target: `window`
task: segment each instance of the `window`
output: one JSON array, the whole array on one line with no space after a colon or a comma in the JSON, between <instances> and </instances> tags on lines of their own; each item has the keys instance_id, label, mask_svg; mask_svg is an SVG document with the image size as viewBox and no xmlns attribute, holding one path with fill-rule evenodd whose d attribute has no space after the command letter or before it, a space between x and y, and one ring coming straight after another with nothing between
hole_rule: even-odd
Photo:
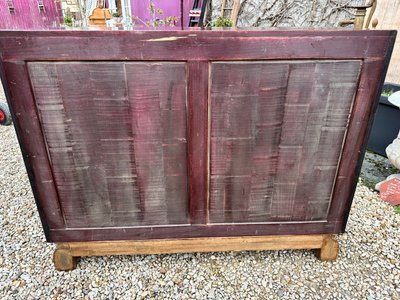
<instances>
[{"instance_id":1,"label":"window","mask_svg":"<svg viewBox=\"0 0 400 300\"><path fill-rule=\"evenodd\" d=\"M10 13L15 13L15 8L12 0L7 0L7 2L8 8Z\"/></svg>"},{"instance_id":2,"label":"window","mask_svg":"<svg viewBox=\"0 0 400 300\"><path fill-rule=\"evenodd\" d=\"M44 3L43 5L43 0L37 0L38 4L39 12L44 12L45 10Z\"/></svg>"}]
</instances>

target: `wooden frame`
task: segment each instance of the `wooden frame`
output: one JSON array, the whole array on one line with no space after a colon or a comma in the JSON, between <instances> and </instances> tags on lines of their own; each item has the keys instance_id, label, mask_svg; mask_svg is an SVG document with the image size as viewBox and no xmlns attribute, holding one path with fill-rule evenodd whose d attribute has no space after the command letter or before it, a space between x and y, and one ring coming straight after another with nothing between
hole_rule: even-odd
<instances>
[{"instance_id":1,"label":"wooden frame","mask_svg":"<svg viewBox=\"0 0 400 300\"><path fill-rule=\"evenodd\" d=\"M85 31L9 32L0 30L1 74L16 130L47 240L62 244L55 256L60 269L69 269L75 256L83 256L90 252L106 254L109 245L121 247L117 254L132 254L164 251L157 240L171 246L167 253L177 251L176 242L185 246L178 251L202 251L199 245L207 239L213 243L203 251L279 249L296 248L294 235L300 236L305 248L322 249L322 256L335 257L337 252L335 244L325 235L344 232L357 182L369 132L396 35L395 31L298 30L249 31L192 31L89 32ZM27 64L39 62L107 62L111 61L123 62L136 61L156 62L161 61L186 63L187 81L188 147L187 145L189 216L187 224L176 224L140 226L96 227L67 227L38 111ZM250 223L208 223L209 171L210 157L208 141L209 129L210 66L212 62L249 61L273 61L277 60L298 60L361 61L361 67L356 94L352 107L328 213L325 219L313 220L273 221ZM220 238L232 242L225 248L219 246ZM277 236L282 248L276 246L274 238L266 236ZM106 39L109 46L98 47ZM238 241L246 241L246 247L241 247ZM226 47L226 43L232 43L235 47ZM139 243L144 247L137 251ZM258 238L264 241L261 247Z\"/></svg>"},{"instance_id":2,"label":"wooden frame","mask_svg":"<svg viewBox=\"0 0 400 300\"><path fill-rule=\"evenodd\" d=\"M225 237L203 238L173 239L138 241L116 241L62 243L58 244L53 257L53 261L56 269L62 271L66 271L75 269L77 264L77 258L91 256L129 255L160 254L199 252L246 251L275 250L306 249L317 249L316 256L323 261L330 261L336 259L339 251L338 242L330 235L304 235L282 236L264 236L242 237Z\"/></svg>"}]
</instances>

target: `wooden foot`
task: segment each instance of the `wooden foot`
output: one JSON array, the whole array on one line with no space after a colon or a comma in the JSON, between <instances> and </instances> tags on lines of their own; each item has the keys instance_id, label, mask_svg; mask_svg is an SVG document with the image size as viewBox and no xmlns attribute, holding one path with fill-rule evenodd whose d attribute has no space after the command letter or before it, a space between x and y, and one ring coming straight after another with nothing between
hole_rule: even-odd
<instances>
[{"instance_id":1,"label":"wooden foot","mask_svg":"<svg viewBox=\"0 0 400 300\"><path fill-rule=\"evenodd\" d=\"M336 260L338 255L339 249L339 245L337 241L331 236L327 236L323 241L322 246L321 248L317 250L317 257L322 261L332 261Z\"/></svg>"},{"instance_id":2,"label":"wooden foot","mask_svg":"<svg viewBox=\"0 0 400 300\"><path fill-rule=\"evenodd\" d=\"M77 258L73 256L69 248L64 246L57 246L56 250L54 251L53 258L53 262L56 269L56 270L63 271L69 271L75 269L77 265Z\"/></svg>"}]
</instances>

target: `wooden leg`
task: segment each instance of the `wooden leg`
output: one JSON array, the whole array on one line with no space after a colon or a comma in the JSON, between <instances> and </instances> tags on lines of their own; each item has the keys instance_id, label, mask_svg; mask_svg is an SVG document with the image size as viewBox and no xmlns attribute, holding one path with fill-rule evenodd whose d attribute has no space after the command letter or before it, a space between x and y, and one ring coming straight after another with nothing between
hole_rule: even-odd
<instances>
[{"instance_id":1,"label":"wooden leg","mask_svg":"<svg viewBox=\"0 0 400 300\"><path fill-rule=\"evenodd\" d=\"M317 250L317 257L322 261L333 261L337 258L339 250L339 245L337 241L332 237L334 236L327 236L323 241L322 246L321 248Z\"/></svg>"},{"instance_id":2,"label":"wooden leg","mask_svg":"<svg viewBox=\"0 0 400 300\"><path fill-rule=\"evenodd\" d=\"M56 250L54 251L53 258L53 262L56 269L56 270L63 271L68 271L73 270L76 268L77 264L77 258L73 256L69 248L62 246L57 246Z\"/></svg>"}]
</instances>

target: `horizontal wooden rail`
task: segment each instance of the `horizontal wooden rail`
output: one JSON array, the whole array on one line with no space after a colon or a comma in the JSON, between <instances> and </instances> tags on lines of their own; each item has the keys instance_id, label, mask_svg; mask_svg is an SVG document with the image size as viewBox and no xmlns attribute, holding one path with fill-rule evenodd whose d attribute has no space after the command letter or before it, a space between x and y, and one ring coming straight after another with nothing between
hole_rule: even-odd
<instances>
[{"instance_id":1,"label":"horizontal wooden rail","mask_svg":"<svg viewBox=\"0 0 400 300\"><path fill-rule=\"evenodd\" d=\"M320 249L318 257L322 260L332 260L336 259L338 251L338 245L331 235L323 234L318 235L298 235L276 236L258 236L236 237L219 237L199 238L177 239L164 239L132 241L109 241L59 243L54 253L54 263L57 270L73 270L76 266L76 257L93 256L126 255L161 254L177 253L200 252L235 251L283 250L292 249Z\"/></svg>"}]
</instances>

